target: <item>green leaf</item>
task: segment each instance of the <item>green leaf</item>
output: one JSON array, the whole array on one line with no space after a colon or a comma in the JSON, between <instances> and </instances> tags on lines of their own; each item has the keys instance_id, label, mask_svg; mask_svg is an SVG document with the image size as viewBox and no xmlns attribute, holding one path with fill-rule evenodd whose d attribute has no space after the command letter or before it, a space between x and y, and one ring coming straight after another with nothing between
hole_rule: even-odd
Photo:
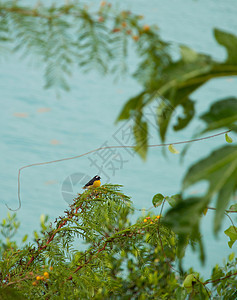
<instances>
[{"instance_id":1,"label":"green leaf","mask_svg":"<svg viewBox=\"0 0 237 300\"><path fill-rule=\"evenodd\" d=\"M135 122L134 124L133 131L136 143L135 147L134 145L134 149L141 157L141 158L145 160L147 153L148 146L147 148L148 142L148 127L147 122L143 121L142 121L140 117L137 117Z\"/></svg>"},{"instance_id":2,"label":"green leaf","mask_svg":"<svg viewBox=\"0 0 237 300\"><path fill-rule=\"evenodd\" d=\"M35 240L38 240L39 238L39 236L37 232L35 230L34 232L34 236Z\"/></svg>"},{"instance_id":3,"label":"green leaf","mask_svg":"<svg viewBox=\"0 0 237 300\"><path fill-rule=\"evenodd\" d=\"M23 238L22 241L23 243L26 242L26 241L28 237L27 233Z\"/></svg>"},{"instance_id":4,"label":"green leaf","mask_svg":"<svg viewBox=\"0 0 237 300\"><path fill-rule=\"evenodd\" d=\"M193 289L193 286L196 284L197 280L194 274L191 274L187 275L183 283L183 287L185 287L188 293L191 293Z\"/></svg>"},{"instance_id":5,"label":"green leaf","mask_svg":"<svg viewBox=\"0 0 237 300\"><path fill-rule=\"evenodd\" d=\"M217 232L220 228L221 224L225 211L232 196L237 187L237 146L228 145L221 148L213 152L206 158L198 162L189 169L183 181L183 185L185 189L194 184L200 181L207 180L209 183L209 187L207 192L204 197L208 203L214 195L217 195L217 201L215 217L214 224L214 231Z\"/></svg>"},{"instance_id":6,"label":"green leaf","mask_svg":"<svg viewBox=\"0 0 237 300\"><path fill-rule=\"evenodd\" d=\"M221 100L218 101L212 104L209 111L201 116L200 118L204 121L206 122L207 126L204 132L215 130L221 128L236 129L237 123L237 98L228 98Z\"/></svg>"},{"instance_id":7,"label":"green leaf","mask_svg":"<svg viewBox=\"0 0 237 300\"><path fill-rule=\"evenodd\" d=\"M234 259L235 255L235 253L234 252L230 254L228 258L229 261L232 261Z\"/></svg>"},{"instance_id":8,"label":"green leaf","mask_svg":"<svg viewBox=\"0 0 237 300\"><path fill-rule=\"evenodd\" d=\"M129 118L134 116L134 114L136 111L140 111L143 105L143 99L144 93L142 93L132 98L128 101L127 102L122 109L122 110L117 118L116 122L121 121L119 120L124 120L129 119Z\"/></svg>"},{"instance_id":9,"label":"green leaf","mask_svg":"<svg viewBox=\"0 0 237 300\"><path fill-rule=\"evenodd\" d=\"M169 151L174 154L179 154L180 152L172 145L174 144L170 144L168 147Z\"/></svg>"},{"instance_id":10,"label":"green leaf","mask_svg":"<svg viewBox=\"0 0 237 300\"><path fill-rule=\"evenodd\" d=\"M232 143L233 141L231 137L226 133L225 136L225 140L226 138L227 143Z\"/></svg>"},{"instance_id":11,"label":"green leaf","mask_svg":"<svg viewBox=\"0 0 237 300\"><path fill-rule=\"evenodd\" d=\"M157 207L161 205L164 199L164 196L161 194L159 193L155 195L152 200L152 205L153 203L154 207Z\"/></svg>"},{"instance_id":12,"label":"green leaf","mask_svg":"<svg viewBox=\"0 0 237 300\"><path fill-rule=\"evenodd\" d=\"M197 225L204 207L205 207L205 203L199 198L188 198L190 199L180 201L173 207L169 209L165 216L163 220L163 222L167 225L178 234L192 234L194 225Z\"/></svg>"},{"instance_id":13,"label":"green leaf","mask_svg":"<svg viewBox=\"0 0 237 300\"><path fill-rule=\"evenodd\" d=\"M232 248L232 246L235 242L237 239L237 227L231 226L226 230L224 232L230 239L230 241L228 243L229 247Z\"/></svg>"},{"instance_id":14,"label":"green leaf","mask_svg":"<svg viewBox=\"0 0 237 300\"><path fill-rule=\"evenodd\" d=\"M200 257L203 263L204 261L204 255L201 237L199 228L199 224L201 216L202 216L202 212L206 204L204 200L196 197L197 198L190 198L186 200L179 201L175 206L169 209L162 221L162 222L177 234L178 234L178 250L179 256L181 259L184 253L184 249L187 245L187 239L190 238L194 241L198 242L200 249Z\"/></svg>"},{"instance_id":15,"label":"green leaf","mask_svg":"<svg viewBox=\"0 0 237 300\"><path fill-rule=\"evenodd\" d=\"M184 61L189 63L197 60L199 55L197 52L190 48L184 45L181 45L180 48L181 55L183 60Z\"/></svg>"},{"instance_id":16,"label":"green leaf","mask_svg":"<svg viewBox=\"0 0 237 300\"><path fill-rule=\"evenodd\" d=\"M237 203L235 204L230 206L229 210L233 211L237 211Z\"/></svg>"},{"instance_id":17,"label":"green leaf","mask_svg":"<svg viewBox=\"0 0 237 300\"><path fill-rule=\"evenodd\" d=\"M182 200L181 195L179 194L174 195L169 197L166 197L165 199L169 204L171 207L174 207L178 202Z\"/></svg>"},{"instance_id":18,"label":"green leaf","mask_svg":"<svg viewBox=\"0 0 237 300\"><path fill-rule=\"evenodd\" d=\"M223 45L226 48L228 55L226 62L236 64L237 62L237 57L236 53L237 45L237 38L235 35L216 29L215 28L214 33L215 37L219 44Z\"/></svg>"},{"instance_id":19,"label":"green leaf","mask_svg":"<svg viewBox=\"0 0 237 300\"><path fill-rule=\"evenodd\" d=\"M183 115L185 116L180 117L179 115L177 118L177 124L173 126L174 130L178 131L186 127L192 119L194 116L195 112L194 103L192 100L188 99L183 103L181 105L183 109Z\"/></svg>"}]
</instances>

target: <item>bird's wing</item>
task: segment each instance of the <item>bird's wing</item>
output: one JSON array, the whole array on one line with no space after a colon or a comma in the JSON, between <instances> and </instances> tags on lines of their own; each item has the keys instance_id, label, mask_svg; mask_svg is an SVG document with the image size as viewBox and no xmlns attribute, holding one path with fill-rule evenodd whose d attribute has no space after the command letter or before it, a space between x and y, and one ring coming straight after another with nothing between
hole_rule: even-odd
<instances>
[{"instance_id":1,"label":"bird's wing","mask_svg":"<svg viewBox=\"0 0 237 300\"><path fill-rule=\"evenodd\" d=\"M84 187L86 187L94 184L92 183L95 181L94 178L92 179L86 184L85 185Z\"/></svg>"}]
</instances>

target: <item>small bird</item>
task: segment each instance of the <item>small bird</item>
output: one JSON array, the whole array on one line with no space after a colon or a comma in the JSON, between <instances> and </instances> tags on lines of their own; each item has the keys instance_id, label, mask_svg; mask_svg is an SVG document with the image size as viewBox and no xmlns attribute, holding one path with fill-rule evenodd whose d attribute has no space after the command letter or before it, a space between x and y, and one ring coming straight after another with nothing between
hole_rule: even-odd
<instances>
[{"instance_id":1,"label":"small bird","mask_svg":"<svg viewBox=\"0 0 237 300\"><path fill-rule=\"evenodd\" d=\"M93 177L83 188L84 189L88 189L93 187L95 188L100 186L101 184L101 180L100 182L101 177L97 175Z\"/></svg>"}]
</instances>

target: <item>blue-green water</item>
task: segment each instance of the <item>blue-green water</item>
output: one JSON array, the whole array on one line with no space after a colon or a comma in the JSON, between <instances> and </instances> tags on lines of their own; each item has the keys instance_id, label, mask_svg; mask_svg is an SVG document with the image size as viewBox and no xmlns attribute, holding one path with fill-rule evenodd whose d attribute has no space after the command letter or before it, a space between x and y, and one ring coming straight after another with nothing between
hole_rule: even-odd
<instances>
[{"instance_id":1,"label":"blue-green water","mask_svg":"<svg viewBox=\"0 0 237 300\"><path fill-rule=\"evenodd\" d=\"M43 70L40 65L30 65L16 55L8 55L1 60L0 77L1 120L0 145L0 164L1 204L0 218L5 217L7 212L4 201L12 208L17 208L17 170L24 165L77 155L104 145L117 145L121 142L122 124L114 125L115 120L122 106L130 96L138 94L140 87L133 79L126 77L115 83L111 76L102 77L93 72L86 75L77 71L71 79L71 91L57 98L54 91L44 90ZM193 1L189 0L154 0L148 1L132 0L123 2L120 6L145 16L144 22L148 24L159 24L161 35L164 39L174 43L182 43L204 53L210 54L217 59L223 60L226 55L225 50L216 43L213 36L213 28L216 27L237 34L237 4L235 0L222 1L208 0ZM162 154L161 148L151 149L145 163L123 150L112 153L117 160L113 160L116 170L105 162L102 177L103 184L108 176L111 182L124 185L124 192L132 197L133 202L137 208L149 208L154 194L159 192L165 195L171 195L179 191L182 179L188 166L225 143L223 135L213 139L193 144L186 156L183 164L179 164L179 156L167 152L167 159ZM48 214L52 220L63 212L68 206L62 196L62 184L69 175L76 173L85 173L92 177L98 172L97 166L91 164L92 159L100 163L98 155L91 155L90 160L86 157L51 165L34 167L22 171L21 186L22 207L18 214L22 224L18 237L31 232L39 226L39 218L41 214ZM204 112L214 100L237 94L237 78L226 78L211 81L193 95L198 113ZM207 263L203 271L208 275L212 266L233 251L228 248L226 235L220 234L218 241L212 236L212 212L208 212L202 225L207 256ZM200 122L195 119L185 131L175 133L170 130L167 141L172 142L190 139ZM194 266L201 270L197 256L190 253L185 262L185 266ZM153 130L150 143L160 143L158 136ZM96 7L100 1L90 1L91 6ZM223 228L230 226L227 219ZM74 191L81 191L79 184ZM237 137L232 135L236 142ZM196 192L197 188L190 192Z\"/></svg>"}]
</instances>

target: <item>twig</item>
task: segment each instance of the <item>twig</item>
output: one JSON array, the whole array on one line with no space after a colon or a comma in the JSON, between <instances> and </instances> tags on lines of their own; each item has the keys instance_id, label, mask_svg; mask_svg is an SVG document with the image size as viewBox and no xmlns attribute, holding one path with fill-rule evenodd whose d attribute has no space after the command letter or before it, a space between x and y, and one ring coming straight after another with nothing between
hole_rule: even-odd
<instances>
[{"instance_id":1,"label":"twig","mask_svg":"<svg viewBox=\"0 0 237 300\"><path fill-rule=\"evenodd\" d=\"M86 156L95 152L102 150L108 149L129 148L134 148L134 146L107 146L105 147L101 147L87 152L80 155L64 158L51 161L30 164L22 167L18 170L18 201L19 205L17 209L11 209L5 202L5 204L9 210L13 211L17 211L21 208L20 189L20 179L21 171L24 169L36 166L51 164L75 159ZM232 130L226 130L228 131L221 132L217 134L211 135L206 137L189 140L177 142L158 144L149 145L146 147L150 148L161 147L165 147L170 145L174 145L190 143L204 140L216 137L227 133L231 131Z\"/></svg>"}]
</instances>

